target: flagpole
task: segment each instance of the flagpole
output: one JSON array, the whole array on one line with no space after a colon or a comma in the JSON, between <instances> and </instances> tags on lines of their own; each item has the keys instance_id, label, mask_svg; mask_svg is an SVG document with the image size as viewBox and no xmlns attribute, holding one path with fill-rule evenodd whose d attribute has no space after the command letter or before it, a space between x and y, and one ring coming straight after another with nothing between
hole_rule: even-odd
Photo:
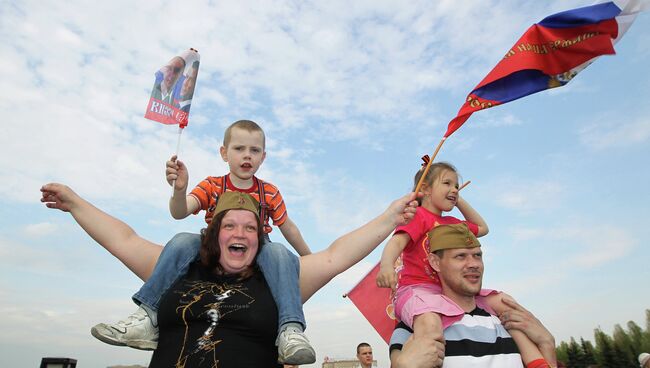
<instances>
[{"instance_id":1,"label":"flagpole","mask_svg":"<svg viewBox=\"0 0 650 368\"><path fill-rule=\"evenodd\" d=\"M178 155L180 147L181 137L183 129L184 128L180 125L179 124L178 135L177 144L176 148L175 155L178 161ZM175 178L172 182L172 198L175 190L175 184L176 180Z\"/></svg>"},{"instance_id":2,"label":"flagpole","mask_svg":"<svg viewBox=\"0 0 650 368\"><path fill-rule=\"evenodd\" d=\"M459 187L458 191L460 191L464 188L471 183L471 180L470 180L466 182L461 186Z\"/></svg>"},{"instance_id":3,"label":"flagpole","mask_svg":"<svg viewBox=\"0 0 650 368\"><path fill-rule=\"evenodd\" d=\"M438 153L441 147L446 139L446 137L443 137L436 148L425 168L424 171L419 180L414 191L417 194L418 193L424 178L425 178L431 165Z\"/></svg>"}]
</instances>

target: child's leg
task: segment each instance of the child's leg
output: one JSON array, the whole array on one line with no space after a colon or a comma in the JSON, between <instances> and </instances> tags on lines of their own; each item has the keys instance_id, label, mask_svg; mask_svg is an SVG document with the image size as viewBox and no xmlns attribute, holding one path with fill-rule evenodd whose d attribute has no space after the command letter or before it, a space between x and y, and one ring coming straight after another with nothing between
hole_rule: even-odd
<instances>
[{"instance_id":1,"label":"child's leg","mask_svg":"<svg viewBox=\"0 0 650 368\"><path fill-rule=\"evenodd\" d=\"M551 365L543 365L544 359L537 345L530 340L525 333L519 330L513 330L508 331L515 342L520 352L523 361L527 366L532 363L532 366L539 367L548 367ZM504 293L497 293L489 295L485 299L487 304L499 315L500 315L510 309L509 307L502 302L501 298L505 296L511 297Z\"/></svg>"},{"instance_id":2,"label":"child's leg","mask_svg":"<svg viewBox=\"0 0 650 368\"><path fill-rule=\"evenodd\" d=\"M416 339L423 338L440 341L443 334L443 330L441 317L437 313L431 312L427 312L415 316L413 322L413 326L414 336Z\"/></svg>"},{"instance_id":3,"label":"child's leg","mask_svg":"<svg viewBox=\"0 0 650 368\"><path fill-rule=\"evenodd\" d=\"M315 352L303 332L306 327L305 319L302 308L299 283L299 258L287 250L282 244L271 242L267 238L257 257L257 262L264 275L277 306L279 315L278 322L279 328L277 341L280 361L286 364L310 364L315 362Z\"/></svg>"},{"instance_id":4,"label":"child's leg","mask_svg":"<svg viewBox=\"0 0 650 368\"><path fill-rule=\"evenodd\" d=\"M134 294L132 298L136 304L143 305L156 313L158 309L161 296L173 285L173 283L187 272L190 264L198 258L201 242L201 238L200 234L188 233L178 233L164 246L162 251L154 269L150 277L144 284L139 291Z\"/></svg>"},{"instance_id":5,"label":"child's leg","mask_svg":"<svg viewBox=\"0 0 650 368\"><path fill-rule=\"evenodd\" d=\"M157 322L157 311L161 297L177 279L186 273L190 263L197 259L200 246L200 234L180 233L173 237L163 249L151 276L138 292L132 298L140 306L136 312L124 319L114 324L101 323L91 328L91 334L98 339L108 344L131 347L144 350L154 350L157 346L158 333Z\"/></svg>"}]
</instances>

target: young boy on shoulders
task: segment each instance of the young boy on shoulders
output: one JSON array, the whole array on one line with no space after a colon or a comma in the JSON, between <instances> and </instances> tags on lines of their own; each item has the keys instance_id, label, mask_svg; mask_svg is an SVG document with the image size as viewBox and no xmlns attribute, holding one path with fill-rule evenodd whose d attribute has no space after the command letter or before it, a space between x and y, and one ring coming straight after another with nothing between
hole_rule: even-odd
<instances>
[{"instance_id":1,"label":"young boy on shoulders","mask_svg":"<svg viewBox=\"0 0 650 368\"><path fill-rule=\"evenodd\" d=\"M170 213L176 219L182 219L205 210L205 222L210 223L220 195L227 191L238 191L250 194L258 200L265 233L265 241L257 257L257 263L264 275L278 308L279 318L278 343L278 362L289 364L309 364L315 362L315 353L304 333L306 325L301 302L299 284L299 259L279 243L271 242L268 235L272 230L269 221L269 217L300 256L311 253L298 228L288 215L284 201L277 187L256 177L255 174L265 159L265 136L263 130L254 121L240 120L230 125L225 131L223 145L220 149L220 154L229 167L229 174L217 177L209 176L198 184L190 193L186 194L189 177L187 167L173 155L166 165L167 182L175 188L169 203ZM92 335L106 343L146 350L156 349L158 339L157 314L160 298L178 278L186 273L190 264L198 258L201 241L201 234L179 233L164 248L151 276L133 297L134 302L139 305L138 310L126 319L111 325L102 323L91 328Z\"/></svg>"}]
</instances>

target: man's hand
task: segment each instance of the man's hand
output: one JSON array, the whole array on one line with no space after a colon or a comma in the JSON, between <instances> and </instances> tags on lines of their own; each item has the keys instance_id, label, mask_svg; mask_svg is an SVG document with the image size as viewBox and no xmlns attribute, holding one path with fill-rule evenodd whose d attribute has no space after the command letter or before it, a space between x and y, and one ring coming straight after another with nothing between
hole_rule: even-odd
<instances>
[{"instance_id":1,"label":"man's hand","mask_svg":"<svg viewBox=\"0 0 650 368\"><path fill-rule=\"evenodd\" d=\"M531 341L537 345L548 343L554 344L554 339L550 332L545 327L534 315L512 299L507 297L502 298L503 303L510 307L511 309L501 314L499 317L505 328L509 330L514 329L519 330L525 333Z\"/></svg>"},{"instance_id":2,"label":"man's hand","mask_svg":"<svg viewBox=\"0 0 650 368\"><path fill-rule=\"evenodd\" d=\"M423 338L417 339L412 334L404 344L401 351L394 350L391 354L391 363L394 368L437 368L442 367L445 350L444 345L441 341Z\"/></svg>"},{"instance_id":3,"label":"man's hand","mask_svg":"<svg viewBox=\"0 0 650 368\"><path fill-rule=\"evenodd\" d=\"M557 362L557 358L555 350L555 340L551 333L546 328L535 316L512 299L507 297L502 298L503 303L512 308L512 309L502 313L499 317L505 328L509 330L513 329L521 331L535 344L536 344L545 360L550 363L552 367L556 367Z\"/></svg>"}]
</instances>

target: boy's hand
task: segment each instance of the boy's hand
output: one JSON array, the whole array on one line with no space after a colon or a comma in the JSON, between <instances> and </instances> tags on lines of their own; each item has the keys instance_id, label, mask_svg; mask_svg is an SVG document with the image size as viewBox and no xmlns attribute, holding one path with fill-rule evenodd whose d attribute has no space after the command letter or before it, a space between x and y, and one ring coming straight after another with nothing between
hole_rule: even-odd
<instances>
[{"instance_id":1,"label":"boy's hand","mask_svg":"<svg viewBox=\"0 0 650 368\"><path fill-rule=\"evenodd\" d=\"M166 177L167 181L170 186L174 186L174 190L186 190L188 183L188 177L189 177L187 168L182 161L178 160L176 155L173 155L170 160L166 162Z\"/></svg>"},{"instance_id":2,"label":"boy's hand","mask_svg":"<svg viewBox=\"0 0 650 368\"><path fill-rule=\"evenodd\" d=\"M397 278L395 270L393 267L388 267L380 266L380 270L377 275L376 281L378 287L386 288L390 288L394 291L396 290Z\"/></svg>"}]
</instances>

